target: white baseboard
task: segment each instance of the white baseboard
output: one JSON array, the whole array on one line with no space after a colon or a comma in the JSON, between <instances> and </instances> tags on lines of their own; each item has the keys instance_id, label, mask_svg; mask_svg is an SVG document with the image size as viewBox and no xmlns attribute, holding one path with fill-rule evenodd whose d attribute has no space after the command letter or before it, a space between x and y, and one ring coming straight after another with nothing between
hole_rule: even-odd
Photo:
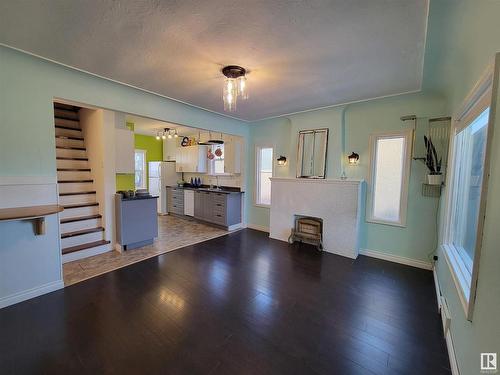
<instances>
[{"instance_id":1,"label":"white baseboard","mask_svg":"<svg viewBox=\"0 0 500 375\"><path fill-rule=\"evenodd\" d=\"M247 224L247 228L248 228L264 232L268 233L270 232L269 227L253 224L249 224L251 223Z\"/></svg>"},{"instance_id":2,"label":"white baseboard","mask_svg":"<svg viewBox=\"0 0 500 375\"><path fill-rule=\"evenodd\" d=\"M380 251L365 249L360 249L358 254L389 261L401 264L412 266L418 268L429 270L432 270L432 264L429 262L409 258L395 255L381 252Z\"/></svg>"},{"instance_id":3,"label":"white baseboard","mask_svg":"<svg viewBox=\"0 0 500 375\"><path fill-rule=\"evenodd\" d=\"M244 228L243 224L241 223L237 223L239 224L236 224L228 226L228 231L233 231Z\"/></svg>"},{"instance_id":4,"label":"white baseboard","mask_svg":"<svg viewBox=\"0 0 500 375\"><path fill-rule=\"evenodd\" d=\"M111 244L107 244L92 248L74 252L67 254L63 254L62 259L62 264L69 262L105 253L114 250L114 248Z\"/></svg>"},{"instance_id":5,"label":"white baseboard","mask_svg":"<svg viewBox=\"0 0 500 375\"><path fill-rule=\"evenodd\" d=\"M452 337L451 329L449 329L451 317L448 321L448 326L445 332L445 337L450 364L450 368L453 375L460 375L458 364L455 354ZM437 269L433 268L433 272L437 299L438 308L441 315L445 314L449 317L450 315L447 308L446 303L446 299L442 296L436 270ZM442 328L445 329L445 327Z\"/></svg>"},{"instance_id":6,"label":"white baseboard","mask_svg":"<svg viewBox=\"0 0 500 375\"><path fill-rule=\"evenodd\" d=\"M51 282L43 285L7 296L0 299L0 309L23 301L60 289L64 288L64 283L62 279L57 281Z\"/></svg>"}]
</instances>

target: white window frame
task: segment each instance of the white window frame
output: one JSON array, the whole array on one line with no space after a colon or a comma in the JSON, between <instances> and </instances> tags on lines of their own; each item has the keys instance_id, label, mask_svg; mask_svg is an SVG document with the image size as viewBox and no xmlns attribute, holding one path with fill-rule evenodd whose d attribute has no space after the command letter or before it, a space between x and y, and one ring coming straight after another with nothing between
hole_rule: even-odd
<instances>
[{"instance_id":1,"label":"white window frame","mask_svg":"<svg viewBox=\"0 0 500 375\"><path fill-rule=\"evenodd\" d=\"M388 225L402 227L406 227L409 183L411 168L411 154L413 138L413 129L371 134L369 139L370 144L369 148L370 156L369 185L370 191L368 195L368 202L367 206L368 212L366 221L372 223ZM401 137L405 138L405 143L403 159L404 161L402 181L400 202L399 217L398 221L391 221L379 219L374 217L373 209L374 203L373 195L374 193L374 188L373 184L376 177L376 173L375 169L376 165L376 154L377 150L376 146L379 139L401 138Z\"/></svg>"},{"instance_id":2,"label":"white window frame","mask_svg":"<svg viewBox=\"0 0 500 375\"><path fill-rule=\"evenodd\" d=\"M456 194L453 184L455 177L455 136L462 130L473 122L486 108L491 107L492 98L493 66L491 64L465 100L460 111L454 118L450 141L449 159L452 167L447 177L447 188L445 196L445 201L442 243L440 245L457 291L467 320L472 321L477 286L482 240L482 235L485 215L487 190L488 186L490 154L493 131L493 122L491 110L489 115L484 166L476 240L474 257L471 270L471 265L466 263L459 254L460 250L453 245L452 236L452 222L453 208L452 203Z\"/></svg>"},{"instance_id":3,"label":"white window frame","mask_svg":"<svg viewBox=\"0 0 500 375\"><path fill-rule=\"evenodd\" d=\"M274 145L265 144L255 145L255 163L254 180L255 178L254 185L254 206L258 207L269 208L272 204L266 204L258 202L258 198L260 195L260 153L262 149L272 148L272 171L271 176L274 177L275 173L274 157L275 153L275 149Z\"/></svg>"},{"instance_id":4,"label":"white window frame","mask_svg":"<svg viewBox=\"0 0 500 375\"><path fill-rule=\"evenodd\" d=\"M215 162L216 158L219 159L219 158L215 156L214 159L208 160L208 171L209 171L208 175L213 176L229 176L232 174L225 172L226 168L225 163L226 151L224 146L223 156L222 154L222 159L224 162L224 172L220 173L216 173L215 170ZM213 150L211 151L214 152L218 145L211 145L207 147L209 147Z\"/></svg>"},{"instance_id":5,"label":"white window frame","mask_svg":"<svg viewBox=\"0 0 500 375\"><path fill-rule=\"evenodd\" d=\"M134 152L134 185L135 189L147 189L148 180L147 161L147 150L143 149L135 149ZM141 153L144 155L143 170L143 182L144 182L143 186L135 186L135 172L136 174L135 165L135 154L137 153Z\"/></svg>"}]
</instances>

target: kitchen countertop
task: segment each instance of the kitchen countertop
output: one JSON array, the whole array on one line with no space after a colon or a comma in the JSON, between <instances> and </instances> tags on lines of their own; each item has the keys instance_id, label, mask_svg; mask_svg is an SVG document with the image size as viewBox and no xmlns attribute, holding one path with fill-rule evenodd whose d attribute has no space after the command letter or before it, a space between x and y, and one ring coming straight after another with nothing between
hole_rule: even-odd
<instances>
[{"instance_id":1,"label":"kitchen countertop","mask_svg":"<svg viewBox=\"0 0 500 375\"><path fill-rule=\"evenodd\" d=\"M157 196L153 196L149 195L151 196L143 196L127 198L122 197L121 200L124 201L142 200L151 199L156 199L159 197Z\"/></svg>"},{"instance_id":2,"label":"kitchen countertop","mask_svg":"<svg viewBox=\"0 0 500 375\"><path fill-rule=\"evenodd\" d=\"M187 190L200 191L205 191L217 193L230 194L243 194L244 192L245 191L240 191L239 188L229 187L223 187L219 190L215 189L211 189L207 186L206 185L202 185L202 187L179 186L168 186L168 185L165 187L170 188L174 188Z\"/></svg>"}]
</instances>

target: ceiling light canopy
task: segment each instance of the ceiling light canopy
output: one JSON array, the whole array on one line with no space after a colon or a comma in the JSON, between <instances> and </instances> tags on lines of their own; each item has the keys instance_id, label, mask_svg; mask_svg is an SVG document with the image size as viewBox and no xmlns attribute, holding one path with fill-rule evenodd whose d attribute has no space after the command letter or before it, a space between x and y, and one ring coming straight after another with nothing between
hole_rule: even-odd
<instances>
[{"instance_id":1,"label":"ceiling light canopy","mask_svg":"<svg viewBox=\"0 0 500 375\"><path fill-rule=\"evenodd\" d=\"M236 109L238 98L245 100L248 99L248 95L246 75L246 70L242 67L234 65L230 65L223 68L222 71L223 75L226 77L224 82L223 93L224 110L230 112L236 111Z\"/></svg>"}]
</instances>

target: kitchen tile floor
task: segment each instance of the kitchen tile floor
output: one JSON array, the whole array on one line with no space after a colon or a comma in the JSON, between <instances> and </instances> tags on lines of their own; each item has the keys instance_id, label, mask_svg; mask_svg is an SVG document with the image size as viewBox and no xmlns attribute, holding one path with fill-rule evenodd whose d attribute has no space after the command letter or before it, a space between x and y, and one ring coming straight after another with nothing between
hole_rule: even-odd
<instances>
[{"instance_id":1,"label":"kitchen tile floor","mask_svg":"<svg viewBox=\"0 0 500 375\"><path fill-rule=\"evenodd\" d=\"M167 216L158 216L159 234L152 245L119 253L117 251L113 251L64 264L63 269L65 287L93 277L143 260L164 253L211 239L222 236L228 233L226 230L201 223L193 220L167 215Z\"/></svg>"}]
</instances>

